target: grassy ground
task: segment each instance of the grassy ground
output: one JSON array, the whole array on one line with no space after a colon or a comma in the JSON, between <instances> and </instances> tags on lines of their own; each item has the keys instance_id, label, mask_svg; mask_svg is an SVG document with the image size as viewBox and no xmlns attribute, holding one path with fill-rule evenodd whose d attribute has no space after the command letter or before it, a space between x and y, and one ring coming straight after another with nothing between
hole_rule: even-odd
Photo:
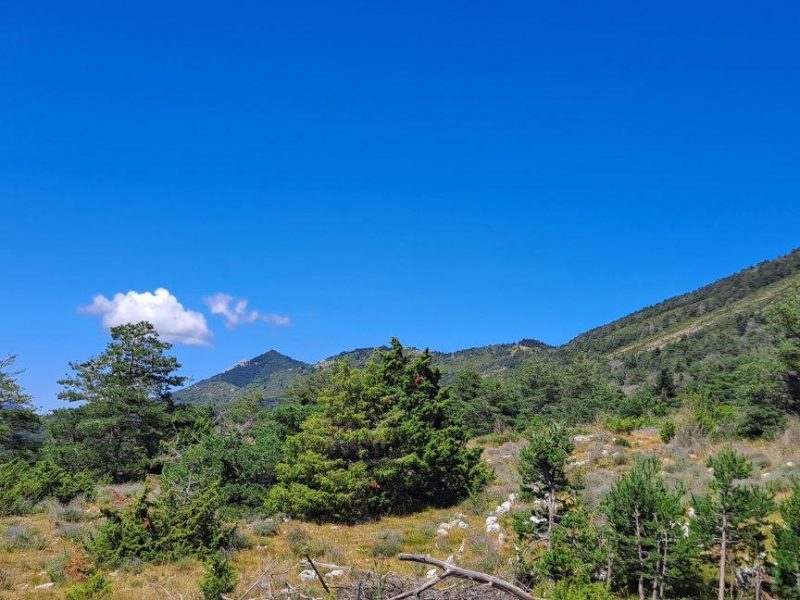
<instances>
[{"instance_id":1,"label":"grassy ground","mask_svg":"<svg viewBox=\"0 0 800 600\"><path fill-rule=\"evenodd\" d=\"M234 553L234 566L241 577L234 598L241 596L266 570L270 574L252 589L248 598L289 583L310 595L321 596L319 581L302 581L303 556L308 551L324 575L340 567L343 574L325 579L333 586L351 581L366 571L379 574L391 572L411 577L424 575L426 568L410 563L401 563L393 557L399 552L425 553L443 559L450 557L459 565L507 577L513 576L510 513L499 517L505 538L485 532L485 520L498 504L519 491L516 466L522 442L511 436L490 436L476 442L484 448L484 458L497 475L488 491L464 501L460 506L446 509L432 509L411 515L386 517L379 521L352 526L318 525L293 521L277 523L276 532L266 536L269 523L255 518L238 524L248 546ZM64 598L66 590L83 580L92 568L81 545L99 522L99 505L105 503L120 506L136 495L139 485L105 487L96 503L88 506L78 502L65 507L51 502L41 507L41 511L29 516L0 519L0 599ZM585 430L577 443L570 469L574 476L584 480L588 503L597 504L615 479L630 466L634 454L652 454L661 457L667 479L682 484L691 492L701 492L709 476L704 460L722 445L689 433L679 434L669 445L660 441L658 428L639 429L628 435L614 435L597 426ZM130 564L106 576L112 587L108 597L141 600L197 598L203 566L193 559L157 565ZM792 476L800 476L800 423L794 421L781 438L770 442L736 443L736 449L750 456L756 466L752 482L771 482L781 490ZM443 523L453 524L446 536L437 533ZM524 510L526 505L516 502L513 510ZM467 527L455 525L461 520Z\"/></svg>"}]
</instances>

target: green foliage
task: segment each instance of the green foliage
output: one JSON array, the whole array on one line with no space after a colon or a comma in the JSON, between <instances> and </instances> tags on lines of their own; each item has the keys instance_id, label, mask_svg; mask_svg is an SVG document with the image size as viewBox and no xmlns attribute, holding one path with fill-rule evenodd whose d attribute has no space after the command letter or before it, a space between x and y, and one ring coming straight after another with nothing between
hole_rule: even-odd
<instances>
[{"instance_id":1,"label":"green foliage","mask_svg":"<svg viewBox=\"0 0 800 600\"><path fill-rule=\"evenodd\" d=\"M647 426L651 421L645 417L624 417L608 416L605 420L605 425L608 430L614 433L621 434L629 434L635 430Z\"/></svg>"},{"instance_id":2,"label":"green foliage","mask_svg":"<svg viewBox=\"0 0 800 600\"><path fill-rule=\"evenodd\" d=\"M31 458L38 444L37 434L40 428L40 422L31 405L31 398L24 391L17 381L17 377L21 372L11 370L16 357L12 355L0 360L0 462L21 458Z\"/></svg>"},{"instance_id":3,"label":"green foliage","mask_svg":"<svg viewBox=\"0 0 800 600\"><path fill-rule=\"evenodd\" d=\"M77 584L66 591L66 600L90 600L102 597L110 593L111 589L110 584L103 575L99 573L95 573L87 578L84 582Z\"/></svg>"},{"instance_id":4,"label":"green foliage","mask_svg":"<svg viewBox=\"0 0 800 600\"><path fill-rule=\"evenodd\" d=\"M692 532L696 542L710 562L716 561L719 555L720 575L724 579L726 561L736 566L736 561L742 557L748 557L754 564L765 550L765 529L767 517L774 508L772 495L759 487L741 485L739 481L750 476L753 464L745 457L728 448L709 458L707 464L713 471L713 478L709 486L709 495L691 499L697 516L693 522Z\"/></svg>"},{"instance_id":5,"label":"green foliage","mask_svg":"<svg viewBox=\"0 0 800 600\"><path fill-rule=\"evenodd\" d=\"M663 443L667 444L671 442L674 437L676 432L676 428L674 422L670 421L666 421L662 426L660 430L660 437Z\"/></svg>"},{"instance_id":6,"label":"green foliage","mask_svg":"<svg viewBox=\"0 0 800 600\"><path fill-rule=\"evenodd\" d=\"M527 563L527 579L533 582L550 580L572 584L588 584L595 580L597 575L607 563L609 551L608 542L603 531L592 522L591 515L581 506L566 513L558 524L554 527L552 535L552 549L541 554L537 559Z\"/></svg>"},{"instance_id":7,"label":"green foliage","mask_svg":"<svg viewBox=\"0 0 800 600\"><path fill-rule=\"evenodd\" d=\"M220 552L214 552L207 561L207 569L201 581L200 586L201 591L204 600L219 600L226 593L234 589L237 581L237 576L233 568L225 555Z\"/></svg>"},{"instance_id":8,"label":"green foliage","mask_svg":"<svg viewBox=\"0 0 800 600\"><path fill-rule=\"evenodd\" d=\"M59 382L65 387L58 397L65 400L84 403L78 409L57 411L51 426L52 443L49 450L59 464L68 465L73 470L87 470L110 477L116 482L140 479L150 470L161 443L170 433L172 405L171 389L182 384L185 378L173 374L180 366L175 358L164 354L172 345L160 341L154 328L149 322L117 326L111 329L112 341L101 355L82 363L70 363L75 375Z\"/></svg>"},{"instance_id":9,"label":"green foliage","mask_svg":"<svg viewBox=\"0 0 800 600\"><path fill-rule=\"evenodd\" d=\"M615 596L603 583L575 583L569 580L561 580L556 583L553 592L552 600L614 600Z\"/></svg>"},{"instance_id":10,"label":"green foliage","mask_svg":"<svg viewBox=\"0 0 800 600\"><path fill-rule=\"evenodd\" d=\"M515 387L499 380L482 378L478 373L470 369L465 369L456 374L450 387L450 394L454 410L459 414L469 437L477 437L501 428L509 428L515 425L519 413L520 401L518 391Z\"/></svg>"},{"instance_id":11,"label":"green foliage","mask_svg":"<svg viewBox=\"0 0 800 600\"><path fill-rule=\"evenodd\" d=\"M654 595L658 594L663 597L660 590L669 588L676 583L671 576L670 566L679 558L676 554L681 529L674 527L682 513L682 489L669 490L661 474L659 461L653 457L637 456L634 461L632 469L615 483L605 500L604 512L607 517L616 558L615 587L622 589L639 589L641 595L648 586Z\"/></svg>"},{"instance_id":12,"label":"green foliage","mask_svg":"<svg viewBox=\"0 0 800 600\"><path fill-rule=\"evenodd\" d=\"M521 367L514 377L519 388L522 400L521 418L524 423L541 417L560 421L567 424L584 423L593 420L600 412L612 412L620 403L623 397L621 390L606 378L602 372L599 364L580 353L564 366L551 358L536 357Z\"/></svg>"},{"instance_id":13,"label":"green foliage","mask_svg":"<svg viewBox=\"0 0 800 600\"><path fill-rule=\"evenodd\" d=\"M795 480L793 484L791 494L780 504L779 509L782 522L773 526L773 534L775 542L774 553L774 565L772 573L775 580L775 589L780 597L789 600L800 600L800 480Z\"/></svg>"},{"instance_id":14,"label":"green foliage","mask_svg":"<svg viewBox=\"0 0 800 600\"><path fill-rule=\"evenodd\" d=\"M42 460L33 465L21 460L0 464L0 515L27 513L39 502L47 498L55 498L62 502L67 502L80 495L91 498L94 494L97 481L91 474L85 471L74 473L67 472L50 460Z\"/></svg>"},{"instance_id":15,"label":"green foliage","mask_svg":"<svg viewBox=\"0 0 800 600\"><path fill-rule=\"evenodd\" d=\"M220 496L218 486L197 490L188 490L182 494L170 489L164 491L153 503L148 499L149 489L145 490L131 506L121 511L104 508L103 513L107 520L100 528L90 546L91 553L98 564L109 566L119 566L124 560L133 558L148 561L185 556L206 556L230 545L233 531L223 524L219 516Z\"/></svg>"},{"instance_id":16,"label":"green foliage","mask_svg":"<svg viewBox=\"0 0 800 600\"><path fill-rule=\"evenodd\" d=\"M270 491L266 505L269 510L318 521L351 522L392 512L411 511L427 506L446 506L464 498L471 490L486 483L489 475L480 460L480 449L468 449L466 432L451 416L451 404L446 390L439 386L440 372L431 367L431 355L426 352L412 359L406 356L400 343L395 339L390 350L378 352L364 369L353 369L344 362L335 367L330 382L318 396L319 411L311 414L302 424L300 432L287 438L284 447L284 461L277 466L278 484Z\"/></svg>"}]
</instances>

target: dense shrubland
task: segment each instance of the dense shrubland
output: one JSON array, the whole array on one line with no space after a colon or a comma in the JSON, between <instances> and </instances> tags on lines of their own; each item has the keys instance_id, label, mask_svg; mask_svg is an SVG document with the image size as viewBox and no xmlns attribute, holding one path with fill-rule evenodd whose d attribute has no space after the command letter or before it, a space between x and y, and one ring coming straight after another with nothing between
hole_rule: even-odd
<instances>
[{"instance_id":1,"label":"dense shrubland","mask_svg":"<svg viewBox=\"0 0 800 600\"><path fill-rule=\"evenodd\" d=\"M147 322L113 327L108 347L95 358L71 364L73 374L62 381L62 399L74 404L44 417L36 416L8 358L0 364L0 515L24 516L44 510L50 497L62 503L94 501L99 484L143 484L127 498L98 499L91 533L79 535L88 559L86 594L100 595L112 585L102 574L128 565L199 559L207 570L198 587L206 598L218 598L237 583L230 557L250 543L237 526L256 518L258 536L274 536L288 518L320 523L355 524L442 507L477 506L492 476L480 454L487 443L522 439L517 482L506 482L523 501L506 524L513 532L514 578L546 598L607 598L632 595L642 598L759 597L763 588L779 598L800 598L800 482L778 485L755 481L753 459L728 448L742 439L761 444L779 437L800 414L800 295L792 289L783 297L751 312L723 316L712 330L694 333L662 347L618 356L537 348L515 368L489 378L466 366L445 385L430 352L407 352L396 339L360 366L341 361L297 380L274 407L255 389L232 402L200 406L175 404L172 391L185 382L169 349ZM680 448L713 445L720 450L708 456L709 481L686 488L669 475L672 467L654 455L626 456L627 435L651 427L656 440L677 455ZM600 491L574 456L576 429L588 427L616 433L608 457L620 475ZM375 558L393 555L414 536L391 531L370 542ZM669 310L693 310L693 304L677 304Z\"/></svg>"}]
</instances>

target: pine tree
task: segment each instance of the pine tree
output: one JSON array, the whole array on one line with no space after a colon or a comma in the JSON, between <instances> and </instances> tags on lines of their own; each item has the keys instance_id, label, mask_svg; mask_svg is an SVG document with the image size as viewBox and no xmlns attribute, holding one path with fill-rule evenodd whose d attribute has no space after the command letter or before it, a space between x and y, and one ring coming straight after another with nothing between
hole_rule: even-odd
<instances>
[{"instance_id":1,"label":"pine tree","mask_svg":"<svg viewBox=\"0 0 800 600\"><path fill-rule=\"evenodd\" d=\"M574 446L567 431L559 425L553 424L531 435L529 443L520 453L519 473L522 479L523 491L545 499L548 509L546 540L548 550L552 550L552 535L557 516L558 495L566 490L569 485L565 470L567 462Z\"/></svg>"},{"instance_id":2,"label":"pine tree","mask_svg":"<svg viewBox=\"0 0 800 600\"><path fill-rule=\"evenodd\" d=\"M644 600L648 584L653 598L664 598L668 574L672 564L679 530L676 526L682 512L681 508L682 489L669 490L664 480L659 474L660 465L655 457L637 457L631 470L614 485L605 500L604 511L608 519L616 549L618 581L635 583L640 600Z\"/></svg>"},{"instance_id":3,"label":"pine tree","mask_svg":"<svg viewBox=\"0 0 800 600\"><path fill-rule=\"evenodd\" d=\"M698 542L710 558L718 551L718 600L725 598L728 563L733 564L737 553L751 554L755 543L761 538L766 518L774 507L771 495L757 486L745 486L736 482L750 476L753 464L745 457L728 448L709 458L707 464L713 471L713 478L709 485L709 495L693 499L693 505L697 515L693 525L693 532ZM760 588L756 588L756 595L760 595Z\"/></svg>"},{"instance_id":4,"label":"pine tree","mask_svg":"<svg viewBox=\"0 0 800 600\"><path fill-rule=\"evenodd\" d=\"M15 458L28 458L31 454L36 445L34 437L40 426L39 420L33 409L30 396L26 394L17 381L17 377L21 372L11 370L16 357L12 355L4 359L0 359L0 463Z\"/></svg>"},{"instance_id":5,"label":"pine tree","mask_svg":"<svg viewBox=\"0 0 800 600\"><path fill-rule=\"evenodd\" d=\"M391 349L377 352L364 369L354 369L343 362L335 367L328 384L318 395L319 408L302 423L300 432L287 438L284 447L284 460L276 468L278 482L267 497L267 508L318 521L328 520L348 522L389 513L408 512L427 506L442 506L454 503L488 480L487 472L480 460L480 450L467 448L465 430L454 417L447 390L440 387L440 372L431 366L431 355L427 350L412 360L405 354L400 342L393 338Z\"/></svg>"},{"instance_id":6,"label":"pine tree","mask_svg":"<svg viewBox=\"0 0 800 600\"><path fill-rule=\"evenodd\" d=\"M165 354L172 345L161 341L150 322L122 325L111 329L112 341L100 356L81 363L69 363L75 374L59 382L64 388L58 398L73 402L83 402L79 409L57 411L51 430L55 442L48 447L62 464L70 464L74 469L87 468L101 475L107 474L116 482L142 477L148 471L162 441L169 433L170 413L173 409L171 390L184 382L185 378L174 374L181 367L175 358Z\"/></svg>"},{"instance_id":7,"label":"pine tree","mask_svg":"<svg viewBox=\"0 0 800 600\"><path fill-rule=\"evenodd\" d=\"M780 597L789 600L800 600L800 480L796 480L793 485L791 494L779 506L782 523L773 526L773 534L775 539L773 576L775 580L774 589L779 593Z\"/></svg>"}]
</instances>

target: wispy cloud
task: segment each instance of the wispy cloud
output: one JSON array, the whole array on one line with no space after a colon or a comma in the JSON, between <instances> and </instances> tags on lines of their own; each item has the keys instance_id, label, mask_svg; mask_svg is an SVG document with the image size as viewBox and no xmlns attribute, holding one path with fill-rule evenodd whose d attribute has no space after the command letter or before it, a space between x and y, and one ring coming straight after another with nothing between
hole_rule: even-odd
<instances>
[{"instance_id":1,"label":"wispy cloud","mask_svg":"<svg viewBox=\"0 0 800 600\"><path fill-rule=\"evenodd\" d=\"M212 334L202 313L186 309L168 289L158 288L154 293L130 291L126 293L116 293L111 300L103 295L95 296L90 305L81 307L80 311L88 314L100 316L104 327L109 328L128 323L148 321L155 327L162 339L169 342L193 346L209 345Z\"/></svg>"},{"instance_id":2,"label":"wispy cloud","mask_svg":"<svg viewBox=\"0 0 800 600\"><path fill-rule=\"evenodd\" d=\"M212 314L224 317L226 327L231 328L241 325L254 323L259 321L264 322L272 326L287 326L291 324L291 320L289 316L272 313L264 313L257 310L248 308L248 303L247 299L236 298L226 293L217 293L205 299Z\"/></svg>"}]
</instances>

